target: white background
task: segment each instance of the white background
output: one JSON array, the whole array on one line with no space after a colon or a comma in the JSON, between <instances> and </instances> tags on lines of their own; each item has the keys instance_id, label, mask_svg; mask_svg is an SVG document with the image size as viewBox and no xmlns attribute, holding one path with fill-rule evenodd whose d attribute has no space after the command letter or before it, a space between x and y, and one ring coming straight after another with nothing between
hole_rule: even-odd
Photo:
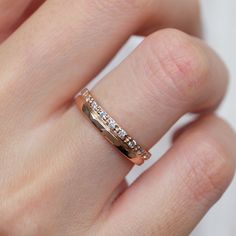
<instances>
[{"instance_id":1,"label":"white background","mask_svg":"<svg viewBox=\"0 0 236 236\"><path fill-rule=\"evenodd\" d=\"M205 34L206 41L223 57L230 70L231 76L231 82L227 97L220 108L218 113L223 117L229 121L232 126L236 129L236 48L236 0L202 0L202 11ZM236 236L236 178L221 200L212 208L193 233L192 236ZM169 142L171 134L174 130L185 122L189 120L189 116L186 116L176 124L176 125L152 150L154 158L146 164L133 170L128 177L129 182L130 181L134 180L141 172L147 168L163 154L169 146ZM141 39L137 38L132 38L127 44L103 73L98 77L101 77L115 66L137 46Z\"/></svg>"},{"instance_id":2,"label":"white background","mask_svg":"<svg viewBox=\"0 0 236 236\"><path fill-rule=\"evenodd\" d=\"M236 130L236 43L236 0L206 0L202 1L203 9L203 17L205 25L206 37L207 40L210 45L215 48L225 60L230 70L231 76L231 83L228 94L222 106L219 111L219 114L229 121ZM195 236L236 236L236 181L235 179L229 189L220 201L208 214L193 234Z\"/></svg>"}]
</instances>

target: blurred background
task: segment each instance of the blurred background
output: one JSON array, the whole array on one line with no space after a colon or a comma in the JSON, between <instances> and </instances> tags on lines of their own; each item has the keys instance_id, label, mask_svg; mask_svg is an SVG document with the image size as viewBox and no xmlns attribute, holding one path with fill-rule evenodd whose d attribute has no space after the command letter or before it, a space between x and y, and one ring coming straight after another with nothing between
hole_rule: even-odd
<instances>
[{"instance_id":1,"label":"blurred background","mask_svg":"<svg viewBox=\"0 0 236 236\"><path fill-rule=\"evenodd\" d=\"M204 36L209 45L215 49L221 56L228 66L231 76L231 82L228 93L223 103L219 109L218 114L226 119L236 131L236 0L202 0L202 15L204 27ZM212 208L192 234L191 236L236 236L236 177L235 179L220 201ZM170 146L171 135L176 129L192 119L191 115L187 115L181 119L152 150L153 156L151 160L146 163L141 167L135 167L131 172L127 178L130 183L147 168L149 167L160 158ZM143 39L138 37L132 37L118 54L106 69L99 75L98 79L102 78L107 73L124 59Z\"/></svg>"}]
</instances>

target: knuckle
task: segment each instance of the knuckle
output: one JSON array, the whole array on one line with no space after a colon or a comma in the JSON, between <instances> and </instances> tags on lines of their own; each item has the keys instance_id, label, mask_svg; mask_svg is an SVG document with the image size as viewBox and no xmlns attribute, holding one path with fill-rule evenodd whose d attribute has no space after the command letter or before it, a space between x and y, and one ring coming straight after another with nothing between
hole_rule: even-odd
<instances>
[{"instance_id":1,"label":"knuckle","mask_svg":"<svg viewBox=\"0 0 236 236\"><path fill-rule=\"evenodd\" d=\"M214 138L210 136L205 133L199 134L198 132L197 136L198 140L202 140L198 143L198 147L195 152L195 158L191 158L187 161L190 167L190 171L189 175L191 178L187 181L187 185L191 195L198 201L201 199L205 199L209 202L215 201L222 195L224 191L227 187L231 180L234 172L234 166L232 158L228 151L221 143Z\"/></svg>"},{"instance_id":2,"label":"knuckle","mask_svg":"<svg viewBox=\"0 0 236 236\"><path fill-rule=\"evenodd\" d=\"M178 30L172 29L168 29L155 33L147 38L144 47L146 47L146 54L145 70L147 77L151 79L153 83L158 85L158 87L162 86L167 88L167 94L173 97L173 95L181 100L188 101L195 98L202 90L207 82L209 70L209 67L207 57L203 49L188 35Z\"/></svg>"}]
</instances>

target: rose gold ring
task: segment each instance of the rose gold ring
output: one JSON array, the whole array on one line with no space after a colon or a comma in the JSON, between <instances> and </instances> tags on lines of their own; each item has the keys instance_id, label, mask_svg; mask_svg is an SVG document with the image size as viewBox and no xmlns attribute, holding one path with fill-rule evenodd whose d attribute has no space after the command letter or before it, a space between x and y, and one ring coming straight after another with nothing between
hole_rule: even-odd
<instances>
[{"instance_id":1,"label":"rose gold ring","mask_svg":"<svg viewBox=\"0 0 236 236\"><path fill-rule=\"evenodd\" d=\"M110 143L116 147L126 158L135 164L139 165L143 164L145 160L149 159L151 157L151 153L147 151L138 144L135 139L134 139L112 118L105 111L98 103L89 91L88 89L84 89L76 99L76 103L78 107L89 119L94 125Z\"/></svg>"}]
</instances>

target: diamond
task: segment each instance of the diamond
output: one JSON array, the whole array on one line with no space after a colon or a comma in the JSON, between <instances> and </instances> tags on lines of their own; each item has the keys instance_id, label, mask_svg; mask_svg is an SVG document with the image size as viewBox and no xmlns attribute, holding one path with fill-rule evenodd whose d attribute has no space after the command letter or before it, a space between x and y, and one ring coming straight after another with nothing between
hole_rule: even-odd
<instances>
[{"instance_id":1,"label":"diamond","mask_svg":"<svg viewBox=\"0 0 236 236\"><path fill-rule=\"evenodd\" d=\"M147 155L145 154L141 157L145 160L146 160L150 159L150 155Z\"/></svg>"},{"instance_id":2,"label":"diamond","mask_svg":"<svg viewBox=\"0 0 236 236\"><path fill-rule=\"evenodd\" d=\"M94 100L91 105L94 110L96 110L97 106L97 104Z\"/></svg>"},{"instance_id":3,"label":"diamond","mask_svg":"<svg viewBox=\"0 0 236 236\"><path fill-rule=\"evenodd\" d=\"M138 155L142 155L144 153L144 149L140 147L139 148L137 151L137 153Z\"/></svg>"},{"instance_id":4,"label":"diamond","mask_svg":"<svg viewBox=\"0 0 236 236\"><path fill-rule=\"evenodd\" d=\"M105 119L107 115L107 113L103 111L100 113L100 117L103 119Z\"/></svg>"},{"instance_id":5,"label":"diamond","mask_svg":"<svg viewBox=\"0 0 236 236\"><path fill-rule=\"evenodd\" d=\"M122 128L120 131L119 129L118 136L123 140L127 134Z\"/></svg>"},{"instance_id":6,"label":"diamond","mask_svg":"<svg viewBox=\"0 0 236 236\"><path fill-rule=\"evenodd\" d=\"M128 146L131 148L134 148L136 144L136 141L134 140L132 140L128 142Z\"/></svg>"},{"instance_id":7,"label":"diamond","mask_svg":"<svg viewBox=\"0 0 236 236\"><path fill-rule=\"evenodd\" d=\"M89 102L91 99L91 97L89 96L87 97L86 98L86 102Z\"/></svg>"},{"instance_id":8,"label":"diamond","mask_svg":"<svg viewBox=\"0 0 236 236\"><path fill-rule=\"evenodd\" d=\"M110 119L108 123L108 127L112 129L115 129L116 125L115 121L112 119Z\"/></svg>"},{"instance_id":9,"label":"diamond","mask_svg":"<svg viewBox=\"0 0 236 236\"><path fill-rule=\"evenodd\" d=\"M99 106L97 106L97 109L96 109L99 114L101 111L101 107Z\"/></svg>"}]
</instances>

